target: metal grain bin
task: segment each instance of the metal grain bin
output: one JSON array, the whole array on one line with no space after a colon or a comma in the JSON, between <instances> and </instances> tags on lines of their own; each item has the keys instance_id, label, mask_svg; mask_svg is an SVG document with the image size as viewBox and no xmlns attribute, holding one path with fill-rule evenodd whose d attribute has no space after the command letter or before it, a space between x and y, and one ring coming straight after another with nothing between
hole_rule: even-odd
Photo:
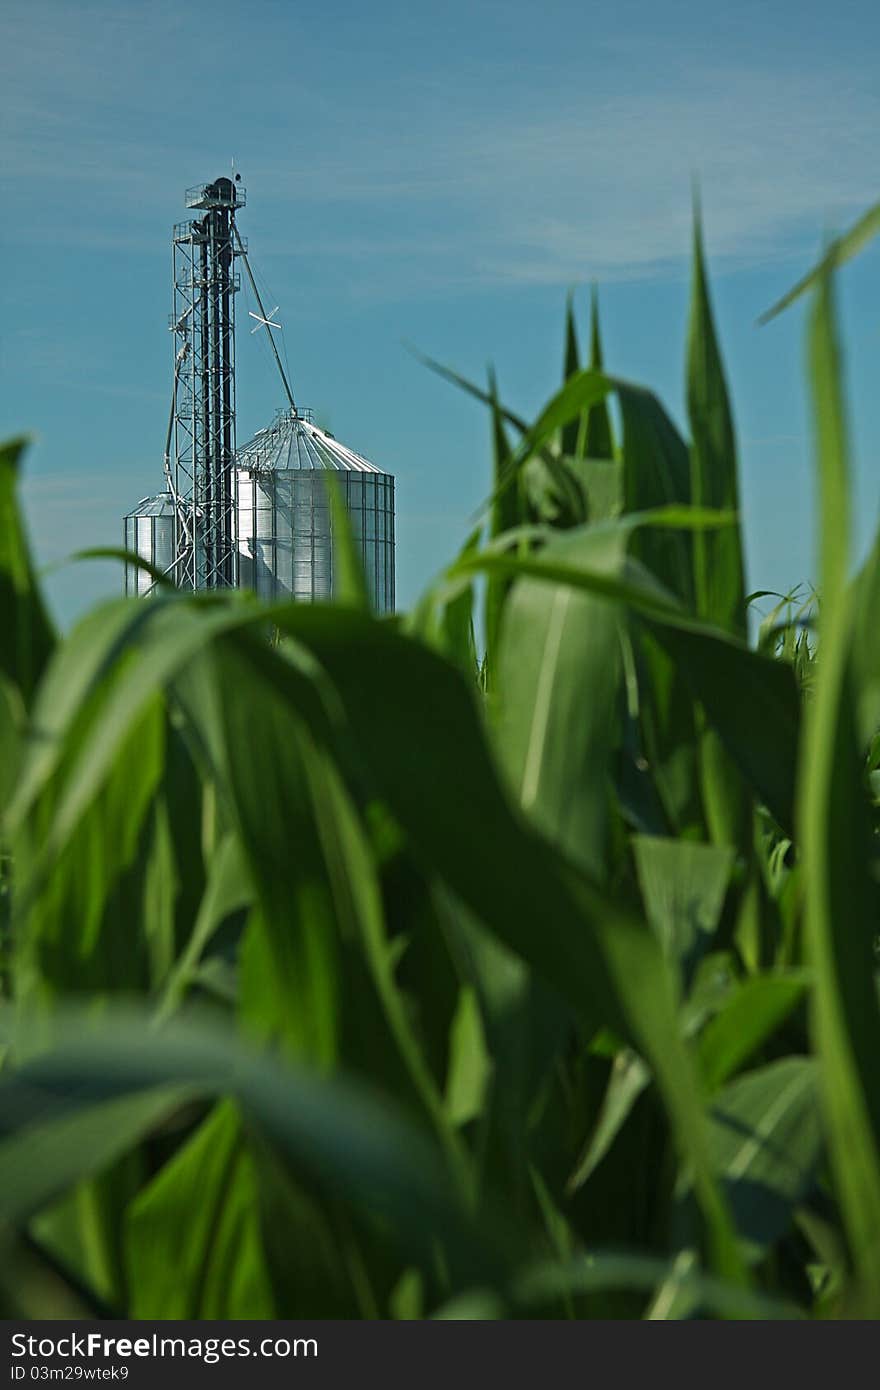
<instances>
[{"instance_id":1,"label":"metal grain bin","mask_svg":"<svg viewBox=\"0 0 880 1390\"><path fill-rule=\"evenodd\" d=\"M124 548L143 558L164 573L170 571L175 557L175 516L172 496L168 491L143 498L133 511L124 517ZM152 589L154 581L148 572L133 565L125 565L125 594L140 597Z\"/></svg>"},{"instance_id":2,"label":"metal grain bin","mask_svg":"<svg viewBox=\"0 0 880 1390\"><path fill-rule=\"evenodd\" d=\"M252 588L265 599L290 597L306 601L327 600L333 596L332 536L325 476L333 472L348 510L364 564L369 592L377 612L393 612L395 600L394 551L394 478L345 446L298 411L281 412L274 423L238 450L236 461L236 542L238 554L238 586Z\"/></svg>"}]
</instances>

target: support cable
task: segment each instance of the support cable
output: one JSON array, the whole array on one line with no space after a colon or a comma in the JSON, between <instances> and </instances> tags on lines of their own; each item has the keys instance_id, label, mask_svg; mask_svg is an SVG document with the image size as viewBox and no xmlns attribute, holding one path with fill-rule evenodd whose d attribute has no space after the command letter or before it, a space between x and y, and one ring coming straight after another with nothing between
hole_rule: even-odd
<instances>
[{"instance_id":1,"label":"support cable","mask_svg":"<svg viewBox=\"0 0 880 1390\"><path fill-rule=\"evenodd\" d=\"M241 238L234 220L232 226L242 259L261 314L264 320L268 320L256 282ZM297 409L295 400L281 361L271 328L267 322L266 327L278 370L291 408L296 415Z\"/></svg>"}]
</instances>

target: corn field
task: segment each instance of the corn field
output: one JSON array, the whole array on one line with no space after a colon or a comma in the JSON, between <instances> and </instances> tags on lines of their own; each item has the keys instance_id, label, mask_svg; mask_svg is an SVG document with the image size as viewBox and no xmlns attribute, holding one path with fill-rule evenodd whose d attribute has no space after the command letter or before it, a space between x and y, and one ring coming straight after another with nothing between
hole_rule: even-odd
<instances>
[{"instance_id":1,"label":"corn field","mask_svg":"<svg viewBox=\"0 0 880 1390\"><path fill-rule=\"evenodd\" d=\"M103 602L62 639L52 631L16 502L22 442L0 455L0 1306L5 1317L256 1318L808 1318L880 1316L880 1019L877 993L880 547L854 575L845 412L833 300L837 268L880 222L872 210L795 291L810 294L807 353L820 518L816 604L782 601L752 641L739 512L735 432L696 228L686 369L687 441L652 392L604 372L595 298L584 367L569 304L562 388L531 423L506 410L495 387L456 382L485 402L492 456L492 487L478 529L408 615L371 615L344 511L334 497L336 603L264 606L245 593L186 594L161 585L152 599Z\"/></svg>"}]
</instances>

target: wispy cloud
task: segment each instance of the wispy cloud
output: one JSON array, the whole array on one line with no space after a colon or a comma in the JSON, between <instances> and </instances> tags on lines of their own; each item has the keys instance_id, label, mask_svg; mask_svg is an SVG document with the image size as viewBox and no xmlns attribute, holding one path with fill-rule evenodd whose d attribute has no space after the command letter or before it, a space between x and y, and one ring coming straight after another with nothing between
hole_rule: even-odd
<instances>
[{"instance_id":1,"label":"wispy cloud","mask_svg":"<svg viewBox=\"0 0 880 1390\"><path fill-rule=\"evenodd\" d=\"M827 225L840 225L868 202L880 128L880 98L871 72L826 61L820 52L787 65L725 60L705 46L651 45L654 66L631 68L633 53L607 43L589 82L570 82L537 61L533 71L518 71L505 59L461 57L452 92L448 74L422 67L375 72L367 61L354 81L335 80L325 63L265 60L284 12L266 5L254 33L264 51L236 55L236 83L219 94L204 86L205 65L230 60L216 34L205 36L198 11L188 18L164 3L154 7L51 6L52 26L17 10L6 76L6 177L46 191L79 189L77 215L52 226L51 235L72 245L141 252L150 246L158 197L166 203L192 170L211 170L219 141L234 146L260 203L254 214L262 255L310 257L316 276L333 281L333 266L358 266L362 291L371 297L505 284L538 284L668 274L688 251L690 177L700 177L712 253L717 263L739 266L807 252ZM7 235L48 236L46 225L24 213L8 219ZM305 24L302 51L315 57L315 37ZM194 79L205 97L196 108L188 91Z\"/></svg>"}]
</instances>

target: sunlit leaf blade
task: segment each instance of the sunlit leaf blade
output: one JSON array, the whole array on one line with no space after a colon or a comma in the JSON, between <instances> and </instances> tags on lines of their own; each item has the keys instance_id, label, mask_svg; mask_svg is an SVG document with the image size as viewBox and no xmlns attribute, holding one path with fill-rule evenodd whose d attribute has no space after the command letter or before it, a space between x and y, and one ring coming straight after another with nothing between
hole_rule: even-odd
<instances>
[{"instance_id":1,"label":"sunlit leaf blade","mask_svg":"<svg viewBox=\"0 0 880 1390\"><path fill-rule=\"evenodd\" d=\"M725 377L712 314L704 257L699 208L694 217L693 267L687 357L687 403L691 434L691 482L693 504L739 512L739 499L735 434ZM746 631L745 584L742 534L738 519L735 525L716 531L696 532L693 537L694 586L697 611L708 620L744 639ZM703 801L710 836L716 843L747 846L750 832L751 810L747 789L714 729L705 727L699 713L696 720Z\"/></svg>"},{"instance_id":2,"label":"sunlit leaf blade","mask_svg":"<svg viewBox=\"0 0 880 1390\"><path fill-rule=\"evenodd\" d=\"M584 417L577 451L579 455L593 459L611 460L614 456L613 435L607 401L600 401L588 409ZM604 369L599 320L598 292L594 284L591 291L590 354L589 367L599 372Z\"/></svg>"},{"instance_id":3,"label":"sunlit leaf blade","mask_svg":"<svg viewBox=\"0 0 880 1390\"><path fill-rule=\"evenodd\" d=\"M153 579L155 587L173 591L174 585L168 574L145 558L129 550L118 547L90 547L72 553L62 564L83 562L90 560L116 560L136 570L141 570Z\"/></svg>"},{"instance_id":4,"label":"sunlit leaf blade","mask_svg":"<svg viewBox=\"0 0 880 1390\"><path fill-rule=\"evenodd\" d=\"M809 272L786 294L759 318L758 323L764 324L780 313L807 291L819 284L824 276L853 257L880 232L880 202L862 215L849 231L834 241L815 267Z\"/></svg>"},{"instance_id":5,"label":"sunlit leaf blade","mask_svg":"<svg viewBox=\"0 0 880 1390\"><path fill-rule=\"evenodd\" d=\"M132 1317L145 1319L258 1318L270 1315L272 1303L259 1226L255 1168L235 1106L222 1101L136 1198L128 1211L126 1225L126 1264L131 1291L130 1310Z\"/></svg>"},{"instance_id":6,"label":"sunlit leaf blade","mask_svg":"<svg viewBox=\"0 0 880 1390\"><path fill-rule=\"evenodd\" d=\"M451 1124L462 1126L482 1114L492 1071L492 1059L487 1049L481 1015L474 991L470 986L463 986L450 1033L449 1064L444 1101Z\"/></svg>"},{"instance_id":7,"label":"sunlit leaf blade","mask_svg":"<svg viewBox=\"0 0 880 1390\"><path fill-rule=\"evenodd\" d=\"M580 363L573 304L573 296L570 292L566 301L565 332L565 348L563 374L563 385L580 369ZM573 419L565 424L562 430L560 440L563 453L573 456L577 450L579 427L578 419Z\"/></svg>"},{"instance_id":8,"label":"sunlit leaf blade","mask_svg":"<svg viewBox=\"0 0 880 1390\"><path fill-rule=\"evenodd\" d=\"M553 585L524 578L515 585L506 605L500 643L496 694L499 756L521 806L544 833L598 882L605 876L608 781L620 671L617 605L561 585ZM595 535L588 529L576 539L562 541L567 559L575 565L582 554L594 567L614 573L621 566L626 537L621 531ZM554 554L553 543L541 553Z\"/></svg>"},{"instance_id":9,"label":"sunlit leaf blade","mask_svg":"<svg viewBox=\"0 0 880 1390\"><path fill-rule=\"evenodd\" d=\"M488 406L492 404L492 393L485 391L450 368L415 350L414 354L418 360L435 373ZM529 428L527 421L522 417L504 407L499 407L505 422L513 426L521 433L525 433Z\"/></svg>"},{"instance_id":10,"label":"sunlit leaf blade","mask_svg":"<svg viewBox=\"0 0 880 1390\"><path fill-rule=\"evenodd\" d=\"M802 971L776 975L759 975L745 981L734 990L729 999L708 1023L699 1040L698 1055L701 1073L708 1087L713 1089L725 1081L756 1051L771 1037L780 1024L805 997L809 981L807 973Z\"/></svg>"},{"instance_id":11,"label":"sunlit leaf blade","mask_svg":"<svg viewBox=\"0 0 880 1390\"><path fill-rule=\"evenodd\" d=\"M501 491L511 486L519 470L536 457L548 462L555 458L550 447L555 437L570 421L578 419L584 411L602 400L619 385L601 373L588 368L576 372L547 404L534 422L530 425L503 406L497 406L502 419L516 428L523 436L512 453L500 484ZM493 407L493 387L486 391L461 377L456 373L428 359L422 359L426 364L488 406ZM499 491L497 487L486 505L490 509Z\"/></svg>"},{"instance_id":12,"label":"sunlit leaf blade","mask_svg":"<svg viewBox=\"0 0 880 1390\"><path fill-rule=\"evenodd\" d=\"M600 523L617 517L623 509L623 469L620 459L577 458L568 463L580 485L586 501L587 519L593 523Z\"/></svg>"},{"instance_id":13,"label":"sunlit leaf blade","mask_svg":"<svg viewBox=\"0 0 880 1390\"><path fill-rule=\"evenodd\" d=\"M157 916L132 939L129 916L122 904L139 905L138 896L146 892L155 832L155 796L166 767L166 715L161 701L155 694L124 735L102 784L61 839L54 834L67 789L63 772L45 791L13 839L17 870L16 929L19 947L16 957L17 996L21 1002L84 990L149 989L151 982L151 932L161 929ZM46 845L54 851L47 865ZM74 756L80 751L72 739Z\"/></svg>"},{"instance_id":14,"label":"sunlit leaf blade","mask_svg":"<svg viewBox=\"0 0 880 1390\"><path fill-rule=\"evenodd\" d=\"M751 1259L757 1258L789 1229L795 1209L815 1183L821 1151L821 1127L817 1088L817 1065L813 1059L790 1057L757 1070L728 1084L713 1100L711 1107L710 1146L714 1167L721 1176L739 1234Z\"/></svg>"},{"instance_id":15,"label":"sunlit leaf blade","mask_svg":"<svg viewBox=\"0 0 880 1390\"><path fill-rule=\"evenodd\" d=\"M345 505L337 478L328 470L322 475L328 495L333 549L333 594L335 600L363 610L370 606L363 560L353 532L351 518Z\"/></svg>"},{"instance_id":16,"label":"sunlit leaf blade","mask_svg":"<svg viewBox=\"0 0 880 1390\"><path fill-rule=\"evenodd\" d=\"M565 1292L588 1292L611 1288L628 1288L655 1295L666 1285L675 1270L675 1266L654 1257L615 1251L598 1251L579 1255L568 1262L538 1265L524 1273L516 1283L514 1291L517 1301L526 1308L545 1305ZM784 1319L801 1316L795 1304L780 1299L768 1298L715 1278L692 1266L687 1280L689 1297L685 1317L701 1310L711 1315L732 1319Z\"/></svg>"},{"instance_id":17,"label":"sunlit leaf blade","mask_svg":"<svg viewBox=\"0 0 880 1390\"><path fill-rule=\"evenodd\" d=\"M630 1114L636 1101L650 1083L650 1070L636 1053L629 1049L624 1049L616 1056L607 1088L595 1127L589 1138L567 1183L567 1192L574 1192L587 1180L612 1146L614 1140Z\"/></svg>"},{"instance_id":18,"label":"sunlit leaf blade","mask_svg":"<svg viewBox=\"0 0 880 1390\"><path fill-rule=\"evenodd\" d=\"M266 617L248 601L217 605L162 595L138 606L121 599L93 610L60 649L46 673L34 713L35 730L9 815L13 825L28 811L38 793L62 761L74 752L46 851L61 843L103 782L119 744L163 685L218 633L251 623L265 627Z\"/></svg>"},{"instance_id":19,"label":"sunlit leaf blade","mask_svg":"<svg viewBox=\"0 0 880 1390\"><path fill-rule=\"evenodd\" d=\"M532 457L551 441L556 432L572 421L576 421L584 411L605 400L606 396L620 385L593 368L578 369L544 408L529 429L517 449L514 459L515 466L520 466L528 458Z\"/></svg>"},{"instance_id":20,"label":"sunlit leaf blade","mask_svg":"<svg viewBox=\"0 0 880 1390\"><path fill-rule=\"evenodd\" d=\"M525 555L485 551L462 562L458 569L545 579L626 603L639 615L653 620L652 632L676 663L684 688L701 702L731 757L779 822L789 830L792 825L800 711L798 689L791 667L756 653L730 637L693 619L636 561L628 560L620 573L570 561L565 548L573 543L562 537L551 550ZM620 527L638 524L638 518L620 518Z\"/></svg>"},{"instance_id":21,"label":"sunlit leaf blade","mask_svg":"<svg viewBox=\"0 0 880 1390\"><path fill-rule=\"evenodd\" d=\"M692 438L691 451L691 484L693 505L738 511L739 501L735 436L724 371L718 346L707 282L699 214L695 216L693 266L687 360L687 399ZM718 531L697 533L694 538L695 594L699 614L741 636L745 635L744 568L739 524Z\"/></svg>"}]
</instances>

